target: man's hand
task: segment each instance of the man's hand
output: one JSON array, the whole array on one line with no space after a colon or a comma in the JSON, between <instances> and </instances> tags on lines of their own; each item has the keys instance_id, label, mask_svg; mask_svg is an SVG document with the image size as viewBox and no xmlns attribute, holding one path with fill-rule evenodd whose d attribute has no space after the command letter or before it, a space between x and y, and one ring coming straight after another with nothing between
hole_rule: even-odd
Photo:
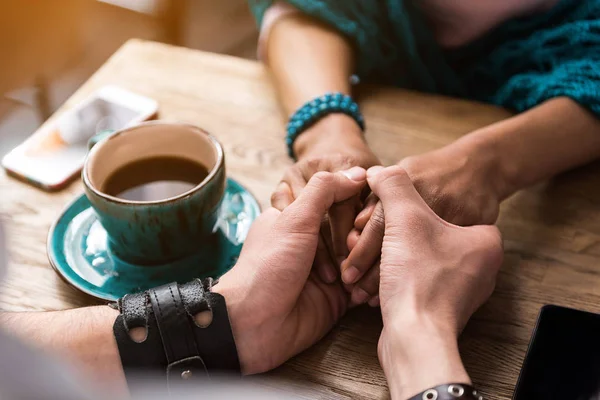
<instances>
[{"instance_id":1,"label":"man's hand","mask_svg":"<svg viewBox=\"0 0 600 400\"><path fill-rule=\"evenodd\" d=\"M366 185L366 173L364 169L357 167L337 173L319 172L313 176L296 201L282 212L270 208L254 222L237 264L221 278L213 289L225 297L243 373L250 374L266 371L279 365L319 340L334 324L347 308L347 297L340 284L325 284L311 274L322 219L332 205L346 200L360 193ZM119 313L106 306L100 306L63 311L31 313L0 313L0 326L31 344L72 361L83 371L112 386L116 393L126 393L125 381L111 327ZM146 334L143 328L134 328L129 332L134 340L143 340ZM195 318L203 321L206 316L201 312Z\"/></svg>"},{"instance_id":2,"label":"man's hand","mask_svg":"<svg viewBox=\"0 0 600 400\"><path fill-rule=\"evenodd\" d=\"M398 164L405 170L419 194L436 214L448 222L462 226L494 223L498 215L500 202L504 196L504 189L492 151L484 152L471 146L470 142L460 141L441 149L420 155L405 158ZM342 278L345 284L356 284L353 290L353 303L360 304L372 299L370 304L377 305L375 297L379 288L379 270L378 263L383 235L383 209L376 196L372 195L367 199L366 205L355 220L355 230L351 232L348 238L348 245L352 252L342 266Z\"/></svg>"},{"instance_id":3,"label":"man's hand","mask_svg":"<svg viewBox=\"0 0 600 400\"><path fill-rule=\"evenodd\" d=\"M312 274L311 270L317 249L322 219L332 206L358 195L366 184L366 172L363 168L355 167L339 173L319 172L313 175L296 200L282 211L272 208L263 213L253 225L236 266L220 279L214 290L225 296L243 372L249 374L263 372L276 367L313 344L326 333L346 310L347 296L339 283L327 284Z\"/></svg>"},{"instance_id":4,"label":"man's hand","mask_svg":"<svg viewBox=\"0 0 600 400\"><path fill-rule=\"evenodd\" d=\"M368 183L375 195L379 197L383 208L385 232L383 240L380 268L381 279L379 292L384 327L378 346L380 360L385 371L393 398L407 398L431 386L452 382L470 382L458 355L457 338L470 317L491 296L503 256L501 235L495 226L483 225L460 227L444 221L431 210L414 187L407 173L399 166L389 168L375 167L368 170Z\"/></svg>"},{"instance_id":5,"label":"man's hand","mask_svg":"<svg viewBox=\"0 0 600 400\"><path fill-rule=\"evenodd\" d=\"M295 151L298 157L298 162L287 170L272 196L271 201L272 206L281 211L297 198L313 175L321 171L334 172L348 169L355 166L366 168L379 164L379 160L371 151L363 140L361 131L355 121L343 114L333 114L323 119L299 136L294 146ZM356 215L361 207L360 196L357 195L346 201L333 206L329 212L329 223L324 223L315 260L315 266L320 278L329 283L334 282L339 274L339 265L349 254L346 242L346 238L353 228Z\"/></svg>"}]
</instances>

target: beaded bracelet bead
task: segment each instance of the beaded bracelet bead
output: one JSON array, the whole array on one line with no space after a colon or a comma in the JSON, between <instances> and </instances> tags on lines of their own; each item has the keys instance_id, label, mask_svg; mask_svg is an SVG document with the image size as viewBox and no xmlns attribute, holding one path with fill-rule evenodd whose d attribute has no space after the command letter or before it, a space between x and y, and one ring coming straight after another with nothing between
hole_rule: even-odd
<instances>
[{"instance_id":1,"label":"beaded bracelet bead","mask_svg":"<svg viewBox=\"0 0 600 400\"><path fill-rule=\"evenodd\" d=\"M327 93L306 103L295 112L291 117L287 125L286 143L288 148L288 153L290 157L295 159L293 145L298 136L309 127L325 116L332 113L343 113L353 118L363 131L365 128L364 119L359 110L358 104L348 95L339 92L335 93Z\"/></svg>"}]
</instances>

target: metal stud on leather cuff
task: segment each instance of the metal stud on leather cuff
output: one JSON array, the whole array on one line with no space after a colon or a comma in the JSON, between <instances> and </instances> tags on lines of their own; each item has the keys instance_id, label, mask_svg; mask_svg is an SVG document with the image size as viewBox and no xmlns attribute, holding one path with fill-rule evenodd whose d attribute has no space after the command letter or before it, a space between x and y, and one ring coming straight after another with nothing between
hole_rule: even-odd
<instances>
[{"instance_id":1,"label":"metal stud on leather cuff","mask_svg":"<svg viewBox=\"0 0 600 400\"><path fill-rule=\"evenodd\" d=\"M199 380L220 373L235 373L239 375L240 365L226 307L225 300L220 294L210 292L212 280L203 281L195 280L183 285L172 283L155 288L143 293L125 296L117 302L117 307L121 313L116 320L113 328L125 374L131 389L139 379L149 374L163 378L168 389L176 382L187 382ZM194 320L194 315L203 311L211 311L213 320L207 326L199 327ZM130 337L129 330L141 327L146 328L146 338L138 343Z\"/></svg>"},{"instance_id":2,"label":"metal stud on leather cuff","mask_svg":"<svg viewBox=\"0 0 600 400\"><path fill-rule=\"evenodd\" d=\"M438 386L424 391L408 399L409 400L484 400L483 396L474 388L470 385L459 383L452 383Z\"/></svg>"}]
</instances>

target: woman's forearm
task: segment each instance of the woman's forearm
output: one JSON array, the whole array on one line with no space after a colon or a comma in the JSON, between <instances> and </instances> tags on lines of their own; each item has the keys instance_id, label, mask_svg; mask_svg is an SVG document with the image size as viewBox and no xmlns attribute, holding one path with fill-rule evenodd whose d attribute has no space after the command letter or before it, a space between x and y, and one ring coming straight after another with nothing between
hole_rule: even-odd
<instances>
[{"instance_id":1,"label":"woman's forearm","mask_svg":"<svg viewBox=\"0 0 600 400\"><path fill-rule=\"evenodd\" d=\"M275 23L270 32L266 46L266 61L271 71L285 114L289 116L305 103L328 92L341 92L349 95L351 90L349 78L353 71L353 50L351 44L343 35L312 18L299 13L283 17ZM309 129L299 136L294 145L297 156L301 156L312 148L318 146L324 151L325 143L336 144L338 148L345 146L363 146L360 129L350 117L340 114L332 114L315 125L315 129Z\"/></svg>"},{"instance_id":2,"label":"woman's forearm","mask_svg":"<svg viewBox=\"0 0 600 400\"><path fill-rule=\"evenodd\" d=\"M561 172L587 163L600 157L600 119L569 98L556 98L526 112L476 131L462 138L453 145L471 146L471 151L493 153L491 159L497 173L491 175L502 177L498 195L502 200L519 190L549 178Z\"/></svg>"},{"instance_id":3,"label":"woman's forearm","mask_svg":"<svg viewBox=\"0 0 600 400\"><path fill-rule=\"evenodd\" d=\"M328 91L337 91L349 94L350 90L349 78L353 69L353 57L351 45L343 35L312 18L303 14L297 13L283 17L275 23L270 32L266 46L267 62L278 90L284 110L290 114L306 102Z\"/></svg>"}]
</instances>

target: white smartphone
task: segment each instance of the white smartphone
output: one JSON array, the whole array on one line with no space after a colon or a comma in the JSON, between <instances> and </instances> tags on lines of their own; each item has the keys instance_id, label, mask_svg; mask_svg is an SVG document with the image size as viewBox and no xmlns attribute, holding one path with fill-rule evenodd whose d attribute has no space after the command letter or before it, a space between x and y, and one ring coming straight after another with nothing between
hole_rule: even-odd
<instances>
[{"instance_id":1,"label":"white smartphone","mask_svg":"<svg viewBox=\"0 0 600 400\"><path fill-rule=\"evenodd\" d=\"M107 86L100 89L78 105L46 123L24 142L5 156L2 161L3 166L9 174L48 191L59 190L79 174L88 151L87 143L90 138L101 131L122 129L156 117L158 106L157 101L114 86Z\"/></svg>"}]
</instances>

